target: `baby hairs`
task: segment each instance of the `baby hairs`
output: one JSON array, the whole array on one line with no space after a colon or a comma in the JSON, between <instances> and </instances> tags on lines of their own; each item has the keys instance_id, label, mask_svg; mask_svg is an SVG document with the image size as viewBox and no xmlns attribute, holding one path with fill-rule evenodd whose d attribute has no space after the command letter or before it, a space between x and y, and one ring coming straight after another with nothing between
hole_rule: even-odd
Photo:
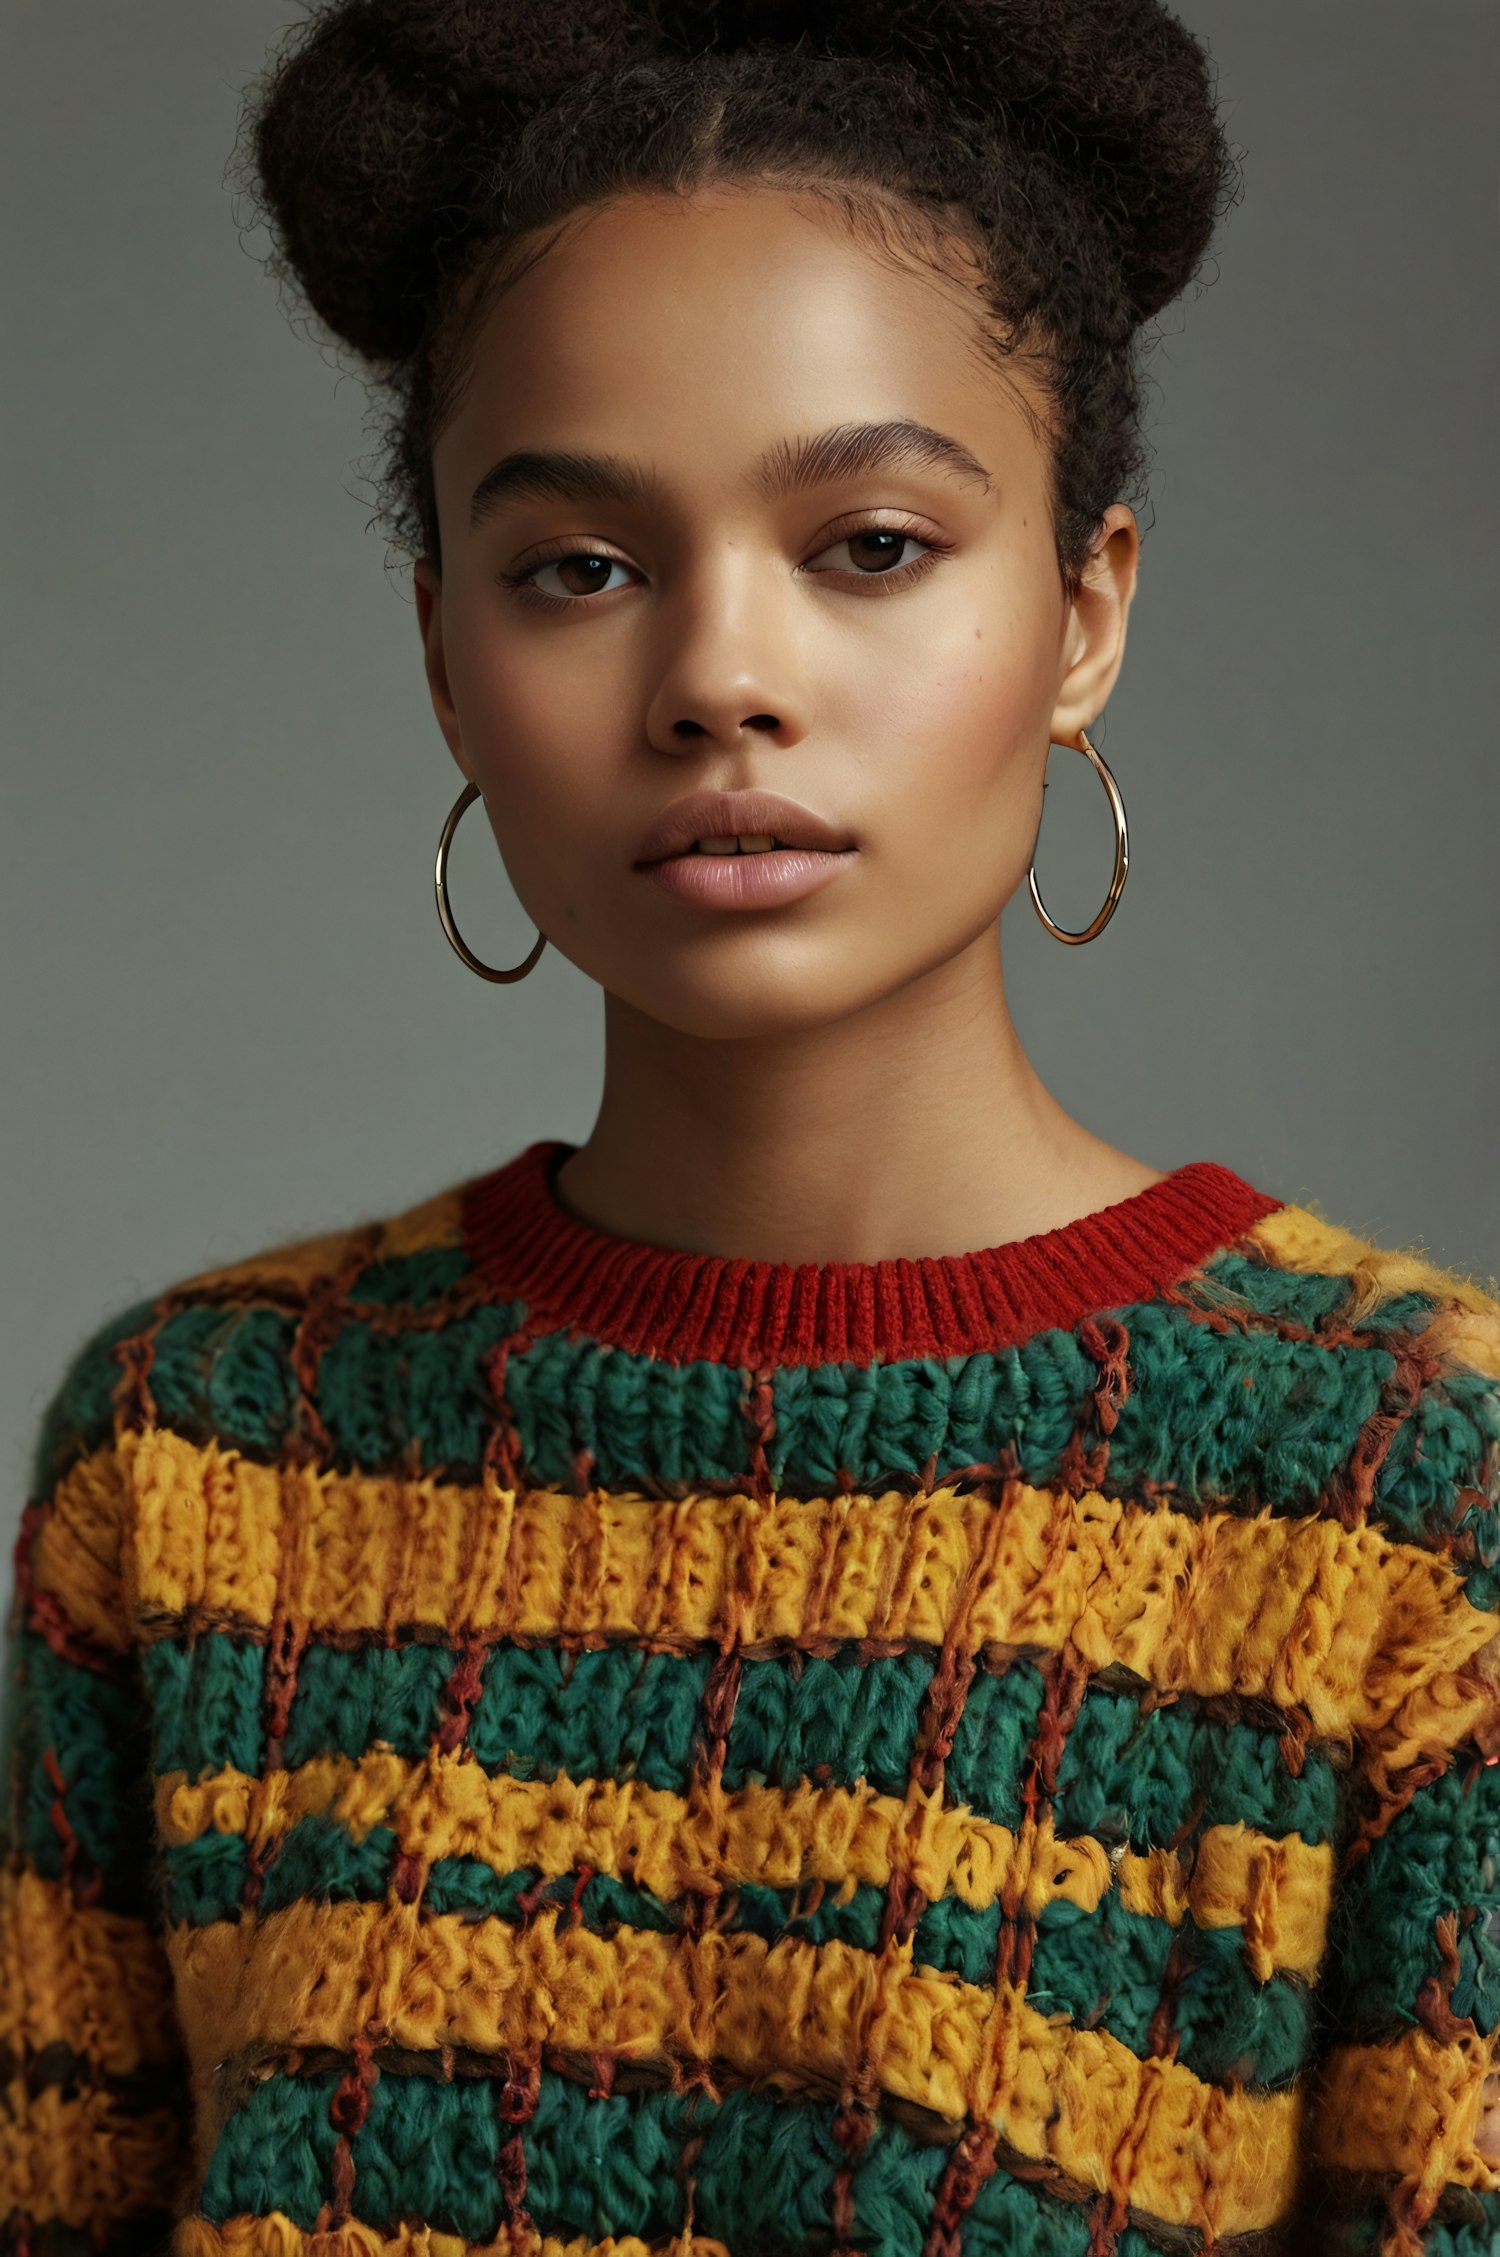
<instances>
[{"instance_id":1,"label":"baby hairs","mask_svg":"<svg viewBox=\"0 0 1500 2257\"><path fill-rule=\"evenodd\" d=\"M386 408L378 512L399 549L442 566L430 450L464 384L467 347L506 289L577 215L627 191L684 192L708 183L762 181L819 194L870 236L974 282L981 333L998 369L1024 354L1047 404L1053 517L1060 579L1071 595L1104 512L1142 470L1140 330L1193 278L1239 182L1216 111L1206 51L1159 0L320 0L304 0L306 20L289 31L243 101L237 175L272 240L268 269L363 360Z\"/></svg>"}]
</instances>

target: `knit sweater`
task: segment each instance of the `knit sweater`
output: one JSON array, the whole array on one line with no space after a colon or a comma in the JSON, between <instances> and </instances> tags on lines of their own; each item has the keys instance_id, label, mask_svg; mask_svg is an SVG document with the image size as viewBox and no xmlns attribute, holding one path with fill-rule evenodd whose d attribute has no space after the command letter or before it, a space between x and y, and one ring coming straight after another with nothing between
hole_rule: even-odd
<instances>
[{"instance_id":1,"label":"knit sweater","mask_svg":"<svg viewBox=\"0 0 1500 2257\"><path fill-rule=\"evenodd\" d=\"M1380 1247L1205 1160L1060 1229L956 1257L798 1266L675 1251L603 1232L570 1214L553 1177L573 1146L550 1138L401 1212L205 1271L118 1312L82 1345L44 1416L17 1545L4 1692L8 1823L0 1881L0 2246L42 2257L164 2249L195 2257L1164 2257L1500 2251L1500 2040L1500 1301L1415 1251Z\"/></svg>"}]
</instances>

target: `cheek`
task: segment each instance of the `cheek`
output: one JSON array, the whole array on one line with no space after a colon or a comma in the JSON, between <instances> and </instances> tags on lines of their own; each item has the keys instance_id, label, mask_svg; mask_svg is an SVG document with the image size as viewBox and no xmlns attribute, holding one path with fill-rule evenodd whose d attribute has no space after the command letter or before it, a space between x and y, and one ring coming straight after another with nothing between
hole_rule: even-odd
<instances>
[{"instance_id":1,"label":"cheek","mask_svg":"<svg viewBox=\"0 0 1500 2257\"><path fill-rule=\"evenodd\" d=\"M596 650L587 666L566 657L567 634L497 633L493 619L476 616L463 620L463 634L450 661L450 679L468 750L485 789L512 811L512 836L538 821L556 826L562 809L576 827L582 809L596 803L591 788L616 751L611 731L624 728L629 707L616 685L601 679Z\"/></svg>"},{"instance_id":2,"label":"cheek","mask_svg":"<svg viewBox=\"0 0 1500 2257\"><path fill-rule=\"evenodd\" d=\"M855 694L859 709L854 741L866 747L863 761L874 789L880 829L892 847L913 834L951 833L955 825L1009 828L1020 814L1020 797L1030 793L1056 690L1041 637L968 622L926 640L918 661L865 674Z\"/></svg>"}]
</instances>

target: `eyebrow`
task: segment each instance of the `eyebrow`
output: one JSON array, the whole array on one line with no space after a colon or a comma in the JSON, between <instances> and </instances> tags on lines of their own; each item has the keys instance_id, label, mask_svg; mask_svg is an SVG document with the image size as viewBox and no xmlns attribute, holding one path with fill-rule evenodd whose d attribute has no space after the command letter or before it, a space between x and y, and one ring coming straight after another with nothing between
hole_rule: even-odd
<instances>
[{"instance_id":1,"label":"eyebrow","mask_svg":"<svg viewBox=\"0 0 1500 2257\"><path fill-rule=\"evenodd\" d=\"M761 458L752 479L764 499L779 499L793 491L872 470L907 466L942 469L990 490L990 474L974 454L958 440L921 422L906 418L887 421L843 424L791 445L782 439Z\"/></svg>"},{"instance_id":2,"label":"eyebrow","mask_svg":"<svg viewBox=\"0 0 1500 2257\"><path fill-rule=\"evenodd\" d=\"M764 500L775 500L816 485L878 469L908 466L940 469L991 491L991 473L959 440L911 418L843 424L791 443L783 439L764 452L751 472L750 483ZM525 448L504 456L481 478L471 497L471 533L509 502L527 499L637 503L649 500L660 490L653 474L624 457Z\"/></svg>"},{"instance_id":3,"label":"eyebrow","mask_svg":"<svg viewBox=\"0 0 1500 2257\"><path fill-rule=\"evenodd\" d=\"M641 468L621 457L529 449L512 452L496 462L478 483L471 498L470 532L511 501L535 499L635 502L650 498L656 482Z\"/></svg>"}]
</instances>

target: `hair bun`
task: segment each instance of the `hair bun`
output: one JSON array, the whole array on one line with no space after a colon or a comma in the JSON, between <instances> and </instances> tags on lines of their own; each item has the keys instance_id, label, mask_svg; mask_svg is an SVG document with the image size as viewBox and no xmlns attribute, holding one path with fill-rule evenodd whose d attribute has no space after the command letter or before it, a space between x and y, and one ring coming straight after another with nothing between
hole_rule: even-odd
<instances>
[{"instance_id":1,"label":"hair bun","mask_svg":"<svg viewBox=\"0 0 1500 2257\"><path fill-rule=\"evenodd\" d=\"M668 40L693 52L780 45L809 54L898 59L963 110L1000 125L1076 184L1093 218L1113 240L1133 318L1141 322L1170 302L1188 282L1211 238L1225 183L1225 153L1205 51L1186 27L1157 0L654 0L654 14Z\"/></svg>"},{"instance_id":2,"label":"hair bun","mask_svg":"<svg viewBox=\"0 0 1500 2257\"><path fill-rule=\"evenodd\" d=\"M1037 358L1056 411L1054 477L1057 554L1065 586L1077 586L1104 508L1125 493L1142 463L1138 331L1192 279L1238 177L1215 110L1209 57L1161 0L301 0L303 18L283 35L245 102L243 184L273 240L267 266L328 329L369 363L390 401L383 507L411 555L441 552L430 454L470 342L464 278L545 237L549 227L632 188L667 193L694 179L829 176L833 185L906 201L930 253L933 221L961 218L983 265L987 309L1006 339L1044 336L1050 349Z\"/></svg>"},{"instance_id":3,"label":"hair bun","mask_svg":"<svg viewBox=\"0 0 1500 2257\"><path fill-rule=\"evenodd\" d=\"M549 9L526 0L311 0L312 20L292 29L263 76L264 97L248 106L254 129L247 172L279 240L277 265L293 274L314 313L366 359L399 361L415 350L425 325L440 249L463 236L465 208L475 179L557 93L590 71L608 71L661 49L661 36L647 16L614 0L567 0Z\"/></svg>"}]
</instances>

